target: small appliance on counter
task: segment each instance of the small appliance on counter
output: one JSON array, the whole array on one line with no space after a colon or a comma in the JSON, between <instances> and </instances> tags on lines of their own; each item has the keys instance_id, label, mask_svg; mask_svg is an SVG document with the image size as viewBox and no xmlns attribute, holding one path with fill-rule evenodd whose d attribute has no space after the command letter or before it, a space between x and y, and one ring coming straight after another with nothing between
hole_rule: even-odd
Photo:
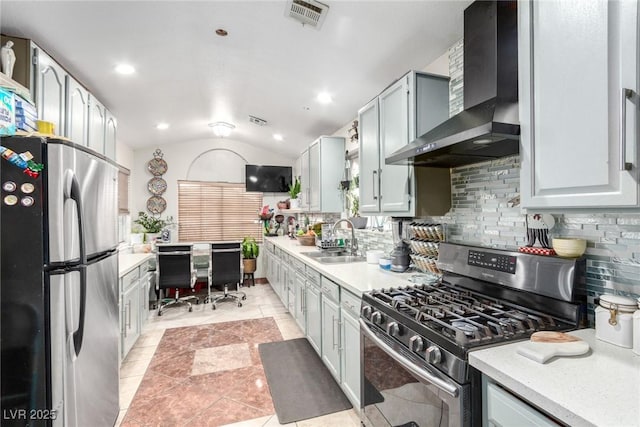
<instances>
[{"instance_id":1,"label":"small appliance on counter","mask_svg":"<svg viewBox=\"0 0 640 427\"><path fill-rule=\"evenodd\" d=\"M394 248L390 253L391 263L391 271L398 272L403 272L408 269L410 261L410 251L407 243L406 232L407 228L403 226L403 218L393 218L392 227L392 233Z\"/></svg>"}]
</instances>

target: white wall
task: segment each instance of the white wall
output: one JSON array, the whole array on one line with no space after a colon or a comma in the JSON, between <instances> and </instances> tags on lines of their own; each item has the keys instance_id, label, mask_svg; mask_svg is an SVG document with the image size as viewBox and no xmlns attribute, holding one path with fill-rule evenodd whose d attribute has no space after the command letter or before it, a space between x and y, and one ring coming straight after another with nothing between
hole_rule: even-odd
<instances>
[{"instance_id":1,"label":"white wall","mask_svg":"<svg viewBox=\"0 0 640 427\"><path fill-rule=\"evenodd\" d=\"M234 152L245 159L250 164L293 166L295 159L275 154L268 147L262 148L227 138L212 138L192 141L179 141L174 143L141 149L134 151L133 162L131 169L132 173L132 201L131 210L133 217L137 217L137 211L146 211L146 200L152 196L147 189L147 183L153 176L147 169L147 162L153 158L153 154L156 148L160 148L168 165L167 173L162 176L168 184L167 190L162 196L167 202L167 209L163 212L162 217L172 216L179 221L177 213L178 208L177 185L178 180L186 180L189 169L193 162L205 152L215 149L226 149ZM231 167L223 163L216 166L215 173L217 177L225 176L234 177L238 176L237 163ZM279 199L287 199L278 193L267 193L265 197L265 203L274 206Z\"/></svg>"}]
</instances>

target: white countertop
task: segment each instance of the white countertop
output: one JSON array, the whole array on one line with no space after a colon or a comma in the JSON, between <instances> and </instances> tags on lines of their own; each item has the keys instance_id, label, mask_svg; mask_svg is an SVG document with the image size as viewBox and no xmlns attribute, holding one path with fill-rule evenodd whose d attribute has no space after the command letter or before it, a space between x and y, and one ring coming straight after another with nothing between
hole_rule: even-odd
<instances>
[{"instance_id":1,"label":"white countertop","mask_svg":"<svg viewBox=\"0 0 640 427\"><path fill-rule=\"evenodd\" d=\"M155 257L154 253L145 253L123 254L122 253L118 255L119 269L119 277L123 276L127 273L143 263Z\"/></svg>"},{"instance_id":2,"label":"white countertop","mask_svg":"<svg viewBox=\"0 0 640 427\"><path fill-rule=\"evenodd\" d=\"M555 357L543 365L517 354L516 350L521 343L508 344L470 352L469 357L470 364L504 386L560 420L572 426L610 426L614 427L640 426L640 357L629 350L597 340L594 329L584 329L569 333L585 340L590 345L591 351L583 356L563 357Z\"/></svg>"},{"instance_id":3,"label":"white countertop","mask_svg":"<svg viewBox=\"0 0 640 427\"><path fill-rule=\"evenodd\" d=\"M301 252L308 252L320 250L314 246L301 246L298 241L285 236L280 237L265 237L265 239L275 244L276 246L310 266L349 291L359 296L364 292L375 289L412 285L408 280L416 272L406 273L397 273L383 270L376 264L369 264L365 262L361 262L341 264L323 264L318 262L312 258L302 255Z\"/></svg>"}]
</instances>

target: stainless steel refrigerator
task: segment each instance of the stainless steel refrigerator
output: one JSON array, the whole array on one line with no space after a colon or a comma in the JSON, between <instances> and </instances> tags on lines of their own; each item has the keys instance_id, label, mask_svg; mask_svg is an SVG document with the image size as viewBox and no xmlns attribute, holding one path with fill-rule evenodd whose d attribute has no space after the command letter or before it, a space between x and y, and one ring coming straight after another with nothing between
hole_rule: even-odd
<instances>
[{"instance_id":1,"label":"stainless steel refrigerator","mask_svg":"<svg viewBox=\"0 0 640 427\"><path fill-rule=\"evenodd\" d=\"M37 178L27 175L18 167L3 160L1 172L0 289L1 411L0 426L113 426L119 413L119 343L117 235L117 168L113 162L85 148L63 140L28 137L2 137L0 144L18 153L31 152L34 161L45 166Z\"/></svg>"}]
</instances>

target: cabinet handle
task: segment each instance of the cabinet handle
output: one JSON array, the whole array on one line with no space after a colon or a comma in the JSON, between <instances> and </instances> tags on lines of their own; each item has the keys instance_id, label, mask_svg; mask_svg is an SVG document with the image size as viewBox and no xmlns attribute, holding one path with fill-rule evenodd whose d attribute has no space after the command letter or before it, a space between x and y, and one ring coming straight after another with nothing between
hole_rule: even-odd
<instances>
[{"instance_id":1,"label":"cabinet handle","mask_svg":"<svg viewBox=\"0 0 640 427\"><path fill-rule=\"evenodd\" d=\"M634 164L626 162L626 106L627 100L631 98L634 92L630 89L622 88L621 93L621 101L620 124L620 170L622 171L631 170L633 165Z\"/></svg>"},{"instance_id":2,"label":"cabinet handle","mask_svg":"<svg viewBox=\"0 0 640 427\"><path fill-rule=\"evenodd\" d=\"M338 322L338 340L339 344L338 351L341 352L343 351L342 343L342 327L344 324L344 322Z\"/></svg>"},{"instance_id":3,"label":"cabinet handle","mask_svg":"<svg viewBox=\"0 0 640 427\"><path fill-rule=\"evenodd\" d=\"M335 349L337 346L335 339L335 325L336 321L335 316L332 316L332 338L333 348Z\"/></svg>"},{"instance_id":4,"label":"cabinet handle","mask_svg":"<svg viewBox=\"0 0 640 427\"><path fill-rule=\"evenodd\" d=\"M375 187L376 183L377 170L374 170L373 173L372 177L373 179L372 181L373 199L376 200L379 198L376 195Z\"/></svg>"}]
</instances>

